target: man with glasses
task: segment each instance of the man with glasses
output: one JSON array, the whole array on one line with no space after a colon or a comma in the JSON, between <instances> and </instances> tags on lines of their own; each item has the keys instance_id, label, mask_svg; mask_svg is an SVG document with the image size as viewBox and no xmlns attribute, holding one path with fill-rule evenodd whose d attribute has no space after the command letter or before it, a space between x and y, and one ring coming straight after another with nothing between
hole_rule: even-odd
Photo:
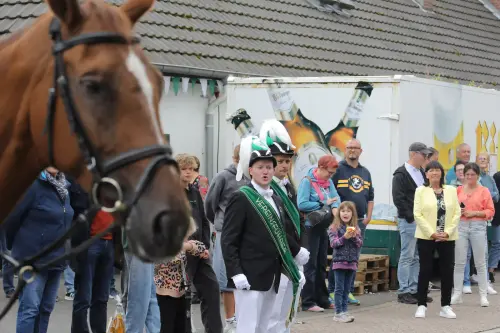
<instances>
[{"instance_id":1,"label":"man with glasses","mask_svg":"<svg viewBox=\"0 0 500 333\"><path fill-rule=\"evenodd\" d=\"M415 237L416 226L413 213L415 190L420 186L424 184L425 175L422 167L431 151L424 143L416 142L409 146L409 159L393 173L392 191L393 202L397 209L398 213L398 227L401 239L401 249L397 274L399 283L398 298L398 302L406 304L417 304L417 291L419 268L419 262L418 251L416 245L417 241ZM432 298L428 297L427 303L432 302Z\"/></svg>"},{"instance_id":2,"label":"man with glasses","mask_svg":"<svg viewBox=\"0 0 500 333\"><path fill-rule=\"evenodd\" d=\"M332 179L340 197L342 202L347 201L351 201L355 203L358 216L358 224L361 231L361 236L364 240L364 234L367 226L371 219L374 203L374 190L371 175L368 169L359 163L359 158L363 150L362 151L360 140L353 139L347 142L345 153L345 159L339 163L339 166ZM329 281L328 290L331 299L334 299L334 295L335 281L333 271L330 270L328 278ZM352 291L354 291L354 279L349 296L349 304L360 305L360 301L353 297Z\"/></svg>"},{"instance_id":3,"label":"man with glasses","mask_svg":"<svg viewBox=\"0 0 500 333\"><path fill-rule=\"evenodd\" d=\"M471 154L471 148L467 143L463 143L459 145L458 146L456 150L456 161L461 161L465 163L463 164L466 164L470 162ZM454 168L450 168L447 173L446 176L445 180L446 184L451 184L453 180L457 178Z\"/></svg>"}]
</instances>

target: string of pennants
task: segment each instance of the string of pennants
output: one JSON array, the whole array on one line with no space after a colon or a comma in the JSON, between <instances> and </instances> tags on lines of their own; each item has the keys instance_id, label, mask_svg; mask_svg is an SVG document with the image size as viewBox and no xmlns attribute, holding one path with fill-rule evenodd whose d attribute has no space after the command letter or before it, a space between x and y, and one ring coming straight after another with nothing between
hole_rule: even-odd
<instances>
[{"instance_id":1,"label":"string of pennants","mask_svg":"<svg viewBox=\"0 0 500 333\"><path fill-rule=\"evenodd\" d=\"M192 89L191 88L193 95L195 86L198 82L201 86L202 96L207 97L208 92L211 96L215 96L216 86L220 94L223 92L223 82L220 80L216 80L200 78L178 77L164 76L165 86L164 88L166 96L168 94L171 87L176 97L180 91L185 94L188 93L189 88L190 84Z\"/></svg>"}]
</instances>

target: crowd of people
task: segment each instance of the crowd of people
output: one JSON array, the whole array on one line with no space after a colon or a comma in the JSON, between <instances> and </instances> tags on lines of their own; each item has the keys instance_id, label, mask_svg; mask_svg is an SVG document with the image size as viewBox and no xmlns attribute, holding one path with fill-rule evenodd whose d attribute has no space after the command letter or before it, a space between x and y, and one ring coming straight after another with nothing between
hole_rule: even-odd
<instances>
[{"instance_id":1,"label":"crowd of people","mask_svg":"<svg viewBox=\"0 0 500 333\"><path fill-rule=\"evenodd\" d=\"M353 295L355 277L366 228L371 221L374 203L374 187L369 170L358 162L363 151L360 140L352 139L347 143L343 160L339 162L331 155L321 157L318 162L295 187L288 178L294 150L289 137L284 140L260 132L260 137L248 136L234 150L232 164L216 175L211 182L199 174L200 162L195 156L180 154L176 158L186 196L191 206L193 222L182 248L175 258L154 263L144 263L128 251L126 233L109 232L69 263L59 265L37 275L35 282L27 285L20 294L17 318L17 333L47 332L50 315L55 305L61 277L65 276L66 300L73 300L71 332L106 333L108 299L115 298L124 304L126 333L149 333L191 332L189 309L194 299L199 299L204 332L271 333L289 333L299 306L303 311L316 312L334 309L334 321L342 323L354 322L347 306L361 304ZM434 252L438 251L441 282L441 318L457 318L451 306L462 302L462 294L470 294L473 282L479 285L479 305L489 306L487 295L496 293L491 284L500 259L500 218L495 215L495 206L499 200L500 171L492 177L488 174L489 154L479 152L475 163L470 161L470 146L462 143L457 150L457 162L446 174L438 159L438 151L417 141L409 147L409 159L394 172L392 186L394 204L397 208L401 247L397 275L399 284L398 302L417 305L416 318L426 317L429 288L440 289L430 283L433 274ZM68 229L75 218L89 207L88 196L75 180L50 166L41 173L0 229L0 251L11 251L13 258L28 257L51 243ZM113 221L112 215L99 211L86 230L80 230L67 246L75 246L108 228ZM2 268L4 292L8 298L13 296L14 287L13 272L5 261ZM116 293L114 268L121 269L121 294ZM494 225L490 250L486 235L488 221ZM45 261L60 255L68 248L63 246L46 256ZM125 260L118 260L117 243L124 252ZM327 257L329 248L333 251L329 271ZM242 159L241 152L250 155Z\"/></svg>"},{"instance_id":2,"label":"crowd of people","mask_svg":"<svg viewBox=\"0 0 500 333\"><path fill-rule=\"evenodd\" d=\"M445 318L457 318L451 306L462 303L462 294L472 294L471 283L479 284L479 304L483 307L489 306L487 295L498 294L491 284L494 280L494 271L498 266L500 258L500 243L498 206L500 179L500 171L491 176L488 172L489 166L489 154L482 152L478 153L475 162L471 162L471 147L465 143L459 145L456 152L457 160L454 166L446 174L438 159L437 152L420 143L415 143L410 146L409 160L395 171L392 186L394 204L398 211L398 225L401 238L401 251L397 271L399 285L398 302L417 305L415 317L426 318L427 303L434 301L428 295L434 260L434 252L438 251L441 282L441 309L439 315ZM487 227L490 222L492 226L491 246L488 250ZM474 264L477 274L473 274L472 264Z\"/></svg>"}]
</instances>

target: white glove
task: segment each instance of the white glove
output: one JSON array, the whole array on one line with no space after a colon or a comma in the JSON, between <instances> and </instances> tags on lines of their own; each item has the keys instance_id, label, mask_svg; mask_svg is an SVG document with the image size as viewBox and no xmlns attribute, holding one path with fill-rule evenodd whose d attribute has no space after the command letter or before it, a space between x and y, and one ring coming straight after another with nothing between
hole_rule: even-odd
<instances>
[{"instance_id":1,"label":"white glove","mask_svg":"<svg viewBox=\"0 0 500 333\"><path fill-rule=\"evenodd\" d=\"M232 279L235 285L236 289L241 290L250 290L250 286L251 287L248 281L246 276L243 274L238 274L234 276L233 275Z\"/></svg>"},{"instance_id":2,"label":"white glove","mask_svg":"<svg viewBox=\"0 0 500 333\"><path fill-rule=\"evenodd\" d=\"M300 277L299 284L299 289L302 289L304 286L306 282L306 279L302 271L299 270Z\"/></svg>"},{"instance_id":3,"label":"white glove","mask_svg":"<svg viewBox=\"0 0 500 333\"><path fill-rule=\"evenodd\" d=\"M309 261L310 253L308 250L302 247L301 248L299 252L295 257L294 259L297 264L297 265L301 266L305 265Z\"/></svg>"}]
</instances>

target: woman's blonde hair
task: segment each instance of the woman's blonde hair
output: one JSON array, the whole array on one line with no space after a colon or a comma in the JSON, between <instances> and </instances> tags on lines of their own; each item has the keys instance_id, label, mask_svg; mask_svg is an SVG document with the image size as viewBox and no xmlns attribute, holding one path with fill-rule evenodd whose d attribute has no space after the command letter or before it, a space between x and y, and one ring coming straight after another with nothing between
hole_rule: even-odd
<instances>
[{"instance_id":1,"label":"woman's blonde hair","mask_svg":"<svg viewBox=\"0 0 500 333\"><path fill-rule=\"evenodd\" d=\"M358 228L358 220L356 208L354 203L350 201L344 201L339 206L335 215L334 220L331 226L333 230L337 230L342 226L343 222L340 217L340 214L341 210L346 209L350 210L352 213L351 220L345 225L352 227Z\"/></svg>"}]
</instances>

